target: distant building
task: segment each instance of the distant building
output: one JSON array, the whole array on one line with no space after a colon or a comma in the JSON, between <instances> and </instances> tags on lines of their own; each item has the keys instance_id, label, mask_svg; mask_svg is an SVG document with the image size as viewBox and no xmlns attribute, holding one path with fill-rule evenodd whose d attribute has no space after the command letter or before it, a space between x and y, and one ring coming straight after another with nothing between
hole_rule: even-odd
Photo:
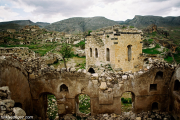
<instances>
[{"instance_id":1,"label":"distant building","mask_svg":"<svg viewBox=\"0 0 180 120\"><path fill-rule=\"evenodd\" d=\"M103 65L110 64L113 70L118 71L124 71L122 72L129 71L133 71L131 72L138 71L143 68L143 62L140 58L140 54L142 54L142 44L141 39L142 31L135 28L131 28L118 25L115 26L106 28L104 28L97 32L95 31L91 32L91 35L86 37L87 42L85 47L86 57L86 70L91 72L92 69L94 73L95 72L99 72L102 71L101 66Z\"/></svg>"},{"instance_id":2,"label":"distant building","mask_svg":"<svg viewBox=\"0 0 180 120\"><path fill-rule=\"evenodd\" d=\"M7 32L12 33L16 32L16 30L14 29L7 29Z\"/></svg>"}]
</instances>

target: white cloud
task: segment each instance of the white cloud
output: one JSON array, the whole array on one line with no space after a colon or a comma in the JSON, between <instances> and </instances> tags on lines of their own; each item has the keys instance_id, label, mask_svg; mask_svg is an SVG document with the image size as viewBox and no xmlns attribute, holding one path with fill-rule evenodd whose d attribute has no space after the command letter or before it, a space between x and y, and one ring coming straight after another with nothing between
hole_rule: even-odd
<instances>
[{"instance_id":1,"label":"white cloud","mask_svg":"<svg viewBox=\"0 0 180 120\"><path fill-rule=\"evenodd\" d=\"M50 22L50 23L58 21L72 17L86 17L103 16L109 19L114 20L122 20L131 19L136 15L145 15L166 16L178 16L179 14L180 8L180 1L178 0L125 0L6 0L9 1L14 5L10 8L15 8L22 9L28 15L24 16L20 12L18 18L27 19L29 19L35 22L38 21L46 22ZM15 20L16 17L17 19L17 13L13 15ZM6 6L7 11L11 11L7 8L11 6ZM6 15L6 19L8 19L7 17ZM1 18L5 19L4 17Z\"/></svg>"},{"instance_id":2,"label":"white cloud","mask_svg":"<svg viewBox=\"0 0 180 120\"><path fill-rule=\"evenodd\" d=\"M14 20L14 18L18 16L19 14L15 12L14 12L9 8L5 6L0 6L0 14L1 16L0 17L3 19L0 19L1 21L5 21Z\"/></svg>"}]
</instances>

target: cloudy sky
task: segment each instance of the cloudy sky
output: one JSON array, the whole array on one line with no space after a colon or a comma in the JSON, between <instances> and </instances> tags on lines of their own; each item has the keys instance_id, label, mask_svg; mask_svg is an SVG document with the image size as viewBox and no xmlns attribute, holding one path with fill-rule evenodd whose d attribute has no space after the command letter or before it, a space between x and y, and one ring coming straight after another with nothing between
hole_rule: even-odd
<instances>
[{"instance_id":1,"label":"cloudy sky","mask_svg":"<svg viewBox=\"0 0 180 120\"><path fill-rule=\"evenodd\" d=\"M131 19L136 15L145 15L164 16L162 17L169 16L180 16L180 0L0 0L0 22L4 21L19 20L30 20L34 22L47 22L51 23L55 22L72 17L86 17L103 16L109 19L119 21L123 21L127 19Z\"/></svg>"}]
</instances>

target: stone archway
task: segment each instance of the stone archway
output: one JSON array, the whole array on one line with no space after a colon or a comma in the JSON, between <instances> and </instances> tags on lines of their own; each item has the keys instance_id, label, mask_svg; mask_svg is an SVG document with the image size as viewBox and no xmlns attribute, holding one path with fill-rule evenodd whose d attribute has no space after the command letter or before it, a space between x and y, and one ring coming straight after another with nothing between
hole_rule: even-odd
<instances>
[{"instance_id":1,"label":"stone archway","mask_svg":"<svg viewBox=\"0 0 180 120\"><path fill-rule=\"evenodd\" d=\"M130 91L128 91L124 92L121 96L121 112L125 112L134 111L135 109L135 94L134 93Z\"/></svg>"},{"instance_id":2,"label":"stone archway","mask_svg":"<svg viewBox=\"0 0 180 120\"><path fill-rule=\"evenodd\" d=\"M41 93L39 96L39 104L41 105L39 105L41 109L41 112L40 112L43 120L48 118L50 120L54 120L57 116L58 118L58 110L56 98L54 94L47 92L43 92L45 93Z\"/></svg>"},{"instance_id":3,"label":"stone archway","mask_svg":"<svg viewBox=\"0 0 180 120\"><path fill-rule=\"evenodd\" d=\"M76 110L76 114L89 114L91 111L90 96L86 94L78 94L78 96L77 94L75 98Z\"/></svg>"}]
</instances>

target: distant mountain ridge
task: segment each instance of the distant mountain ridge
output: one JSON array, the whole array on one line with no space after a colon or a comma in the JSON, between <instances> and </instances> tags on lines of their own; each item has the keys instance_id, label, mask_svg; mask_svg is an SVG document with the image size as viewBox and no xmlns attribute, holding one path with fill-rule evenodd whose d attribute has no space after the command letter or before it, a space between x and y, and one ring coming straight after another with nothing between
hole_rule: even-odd
<instances>
[{"instance_id":1,"label":"distant mountain ridge","mask_svg":"<svg viewBox=\"0 0 180 120\"><path fill-rule=\"evenodd\" d=\"M118 24L124 24L136 27L140 29L146 28L148 26L152 24L154 24L158 26L159 27L180 27L180 16L176 17L171 16L167 17L155 16L146 16L134 15L136 16L132 19L128 19L125 21L116 21L110 20L104 17L99 16L95 17L86 17L88 18L80 17L75 17L67 19L52 23L52 24L44 22L37 22L35 23L30 20L20 20L4 22L0 22L0 29L20 29L27 25L37 25L41 28L46 28L47 30L63 32L71 33L75 33L84 32L90 30L95 30L101 28Z\"/></svg>"},{"instance_id":2,"label":"distant mountain ridge","mask_svg":"<svg viewBox=\"0 0 180 120\"><path fill-rule=\"evenodd\" d=\"M4 30L9 29L20 29L27 25L37 25L42 28L46 27L44 26L51 24L49 23L43 22L39 22L35 23L30 20L16 20L14 21L0 22L0 29L6 29Z\"/></svg>"},{"instance_id":3,"label":"distant mountain ridge","mask_svg":"<svg viewBox=\"0 0 180 120\"><path fill-rule=\"evenodd\" d=\"M154 24L158 26L159 27L180 27L180 16L176 17L170 16L166 17L156 16L146 16L134 15L136 16L133 19L129 19L119 24L125 24L133 26L139 28L144 28L152 24Z\"/></svg>"},{"instance_id":4,"label":"distant mountain ridge","mask_svg":"<svg viewBox=\"0 0 180 120\"><path fill-rule=\"evenodd\" d=\"M84 32L90 30L95 30L103 27L112 26L120 23L117 22L112 20L110 20L104 17L91 17L87 18L79 17L73 17L75 18L71 18L56 22L51 24L47 26L45 26L46 29L55 31L64 32L76 33L80 32Z\"/></svg>"}]
</instances>

